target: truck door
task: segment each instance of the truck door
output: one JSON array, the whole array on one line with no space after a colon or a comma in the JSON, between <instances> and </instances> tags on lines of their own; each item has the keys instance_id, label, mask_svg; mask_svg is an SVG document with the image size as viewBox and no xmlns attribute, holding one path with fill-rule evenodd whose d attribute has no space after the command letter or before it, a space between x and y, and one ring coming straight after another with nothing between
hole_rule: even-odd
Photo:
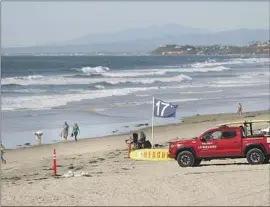
<instances>
[{"instance_id":1,"label":"truck door","mask_svg":"<svg viewBox=\"0 0 270 207\"><path fill-rule=\"evenodd\" d=\"M201 157L217 157L219 153L218 154L217 147L218 147L217 142L218 138L221 137L222 131L218 129L216 130L215 130L208 132L201 137L204 139L199 140L198 149L198 156Z\"/></svg>"},{"instance_id":2,"label":"truck door","mask_svg":"<svg viewBox=\"0 0 270 207\"><path fill-rule=\"evenodd\" d=\"M227 128L229 129L224 129L222 130L222 134L220 139L216 140L217 149L217 153L219 157L236 156L242 155L241 154L241 148L242 136L240 131L235 129L233 129Z\"/></svg>"}]
</instances>

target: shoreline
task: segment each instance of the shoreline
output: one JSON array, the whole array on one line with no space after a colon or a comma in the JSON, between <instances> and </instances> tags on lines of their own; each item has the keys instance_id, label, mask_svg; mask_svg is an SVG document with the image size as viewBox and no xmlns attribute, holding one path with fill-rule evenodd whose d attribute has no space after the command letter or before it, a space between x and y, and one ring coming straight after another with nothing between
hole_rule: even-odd
<instances>
[{"instance_id":1,"label":"shoreline","mask_svg":"<svg viewBox=\"0 0 270 207\"><path fill-rule=\"evenodd\" d=\"M165 124L158 125L154 126L154 136L155 134L155 129L159 129L176 126L181 126L189 124L201 123L206 122L216 121L216 119L211 117L222 117L223 121L244 119L250 119L254 118L252 116L260 115L265 113L269 113L269 120L270 118L270 110L263 110L259 111L252 111L244 112L242 118L238 118L235 113L227 113L207 114L201 115L199 114L191 116L181 117L183 118L179 119L179 123ZM137 126L133 126L133 129L130 129L128 132L123 132L118 134L114 134L112 133L108 135L104 136L99 136L82 138L78 138L78 142L85 142L94 141L102 139L115 138L117 139L118 137L127 136L127 138L134 132L143 131L149 133L150 133L152 129L152 127L148 122L148 126L143 127ZM28 146L19 146L15 148L6 148L6 151L13 151L21 149L27 149L44 147L49 146L55 146L68 143L74 143L75 141L74 139L70 137L68 141L63 141L63 140L53 143L52 143L37 145L36 144ZM151 143L151 136L148 136L148 139ZM235 116L235 118L233 119L230 117ZM142 126L145 125L142 122ZM156 144L158 143L153 143Z\"/></svg>"}]
</instances>

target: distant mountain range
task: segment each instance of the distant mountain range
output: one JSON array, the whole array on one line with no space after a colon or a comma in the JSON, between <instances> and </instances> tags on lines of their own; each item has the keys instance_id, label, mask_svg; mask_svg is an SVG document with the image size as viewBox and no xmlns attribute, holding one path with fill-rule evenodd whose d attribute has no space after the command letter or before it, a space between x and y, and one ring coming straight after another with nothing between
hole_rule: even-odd
<instances>
[{"instance_id":1,"label":"distant mountain range","mask_svg":"<svg viewBox=\"0 0 270 207\"><path fill-rule=\"evenodd\" d=\"M130 29L110 34L88 35L68 41L52 45L28 47L22 47L2 48L2 53L9 54L49 53L121 53L125 52L140 53L146 53L150 52L154 49L163 44L177 44L181 45L185 44L196 45L208 45L212 44L231 45L243 45L248 43L251 41L264 41L269 39L269 29L241 29L218 32L211 32L210 30L197 28L186 27L179 25L169 24L167 25L144 28Z\"/></svg>"}]
</instances>

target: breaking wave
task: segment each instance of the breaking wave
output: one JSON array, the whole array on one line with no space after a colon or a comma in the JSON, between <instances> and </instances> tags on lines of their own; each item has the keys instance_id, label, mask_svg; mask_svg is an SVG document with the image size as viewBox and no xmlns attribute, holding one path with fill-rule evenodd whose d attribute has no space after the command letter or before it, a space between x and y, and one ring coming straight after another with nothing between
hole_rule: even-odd
<instances>
[{"instance_id":1,"label":"breaking wave","mask_svg":"<svg viewBox=\"0 0 270 207\"><path fill-rule=\"evenodd\" d=\"M254 63L259 64L268 64L270 63L270 59L268 58L231 58L233 59L224 60L226 61L219 62L213 59L209 59L209 60L203 62L199 62L197 63L191 64L191 67L196 68L203 68L219 66L224 65L231 65L254 64Z\"/></svg>"},{"instance_id":2,"label":"breaking wave","mask_svg":"<svg viewBox=\"0 0 270 207\"><path fill-rule=\"evenodd\" d=\"M94 67L83 67L79 69L74 69L77 71L82 72L89 75L92 74L99 74L104 73L110 70L108 67L98 66Z\"/></svg>"},{"instance_id":3,"label":"breaking wave","mask_svg":"<svg viewBox=\"0 0 270 207\"><path fill-rule=\"evenodd\" d=\"M6 111L22 109L29 109L33 110L46 109L50 109L54 107L57 107L65 105L68 103L79 101L87 99L91 99L102 98L112 96L121 96L130 94L139 91L154 90L159 88L157 87L147 87L143 88L129 88L117 89L113 89L98 91L84 91L82 90L67 94L60 94L62 95L57 94L51 95L25 96L14 98L8 98L2 99L2 110Z\"/></svg>"},{"instance_id":4,"label":"breaking wave","mask_svg":"<svg viewBox=\"0 0 270 207\"><path fill-rule=\"evenodd\" d=\"M26 86L29 85L72 85L91 84L106 83L116 85L122 83L134 83L149 84L157 82L181 82L187 80L192 80L192 78L186 75L180 74L179 76L167 77L162 77L140 78L121 78L123 77L117 78L92 78L86 79L88 78L81 79L69 76L40 76L43 78L34 79L20 78L17 77L13 78L6 78L2 79L2 84L4 85L8 85L13 84Z\"/></svg>"}]
</instances>

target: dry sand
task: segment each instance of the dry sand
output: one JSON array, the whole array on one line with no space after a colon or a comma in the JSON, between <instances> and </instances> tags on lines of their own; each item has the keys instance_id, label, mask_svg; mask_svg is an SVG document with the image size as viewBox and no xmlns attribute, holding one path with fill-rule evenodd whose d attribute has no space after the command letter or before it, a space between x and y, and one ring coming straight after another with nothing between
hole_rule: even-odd
<instances>
[{"instance_id":1,"label":"dry sand","mask_svg":"<svg viewBox=\"0 0 270 207\"><path fill-rule=\"evenodd\" d=\"M8 164L2 165L1 196L1 205L18 205L22 206L33 205L51 206L88 205L134 205L138 206L147 205L205 205L234 205L270 206L270 182L269 178L270 164L254 166L248 165L246 159L203 161L199 167L193 168L180 168L176 161L163 161L157 162L131 160L127 158L127 147L124 141L128 135L81 140L77 143L73 142L61 143L28 148L22 148L14 150L8 150L5 155ZM179 137L184 138L194 137L207 129L224 122L239 119L233 114L218 114L201 116L187 117L182 124L170 125L155 127L155 143L164 144ZM52 152L55 147L57 154L58 175L62 175L70 170L88 172L89 176L65 178L60 176L56 178L52 177ZM246 119L269 119L269 111L245 113ZM151 139L151 128L145 128L146 136ZM268 125L258 125L259 129Z\"/></svg>"}]
</instances>

